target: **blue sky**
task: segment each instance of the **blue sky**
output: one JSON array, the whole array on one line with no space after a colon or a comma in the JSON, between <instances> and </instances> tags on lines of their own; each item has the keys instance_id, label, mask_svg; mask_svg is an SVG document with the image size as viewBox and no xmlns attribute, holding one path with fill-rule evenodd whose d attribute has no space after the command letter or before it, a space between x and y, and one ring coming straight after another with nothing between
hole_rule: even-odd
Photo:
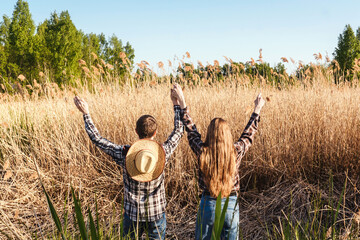
<instances>
[{"instance_id":1,"label":"blue sky","mask_svg":"<svg viewBox=\"0 0 360 240\"><path fill-rule=\"evenodd\" d=\"M107 36L114 34L125 42L129 41L135 50L135 61L148 60L153 66L159 61L173 60L176 55L179 59L188 51L191 55L190 61L196 63L198 59L204 63L208 62L212 63L216 58L221 63L225 62L224 55L236 61L246 62L252 57L256 60L259 55L259 49L263 48L263 58L273 66L283 57L292 58L296 61L300 60L306 63L315 61L313 54L320 52L323 56L327 53L331 58L337 43L339 34L343 31L346 24L350 24L355 32L360 25L360 1L350 0L337 1L333 0L302 1L286 0L229 1L231 0L215 1L210 0L192 1L185 0L179 1L142 1L136 0L130 1L100 0L63 0L59 1L41 0L28 0L30 10L36 25L50 17L50 13L55 11L59 13L64 10L68 10L76 27L87 33L103 33ZM11 16L16 0L1 1L0 16L6 15ZM292 69L291 64L287 64L287 69Z\"/></svg>"}]
</instances>

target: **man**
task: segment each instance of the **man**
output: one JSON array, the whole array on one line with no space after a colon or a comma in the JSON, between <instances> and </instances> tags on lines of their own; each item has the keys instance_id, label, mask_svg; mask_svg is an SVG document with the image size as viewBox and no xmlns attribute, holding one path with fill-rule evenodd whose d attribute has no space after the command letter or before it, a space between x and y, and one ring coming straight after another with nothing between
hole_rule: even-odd
<instances>
[{"instance_id":1,"label":"man","mask_svg":"<svg viewBox=\"0 0 360 240\"><path fill-rule=\"evenodd\" d=\"M153 140L155 138L157 127L156 119L150 115L143 115L137 121L135 130L138 135L140 140L131 145L117 145L102 137L94 125L89 113L88 103L76 96L73 101L77 107L83 114L86 131L94 144L114 159L117 164L123 168L124 196L124 236L128 236L132 238L139 237L146 231L149 239L165 239L166 223L165 208L166 204L164 182L164 168L171 155L177 147L184 132L184 128L180 118L180 107L178 102L174 96L174 89L171 90L171 99L173 103L175 116L174 121L174 129L165 142L161 145Z\"/></svg>"}]
</instances>

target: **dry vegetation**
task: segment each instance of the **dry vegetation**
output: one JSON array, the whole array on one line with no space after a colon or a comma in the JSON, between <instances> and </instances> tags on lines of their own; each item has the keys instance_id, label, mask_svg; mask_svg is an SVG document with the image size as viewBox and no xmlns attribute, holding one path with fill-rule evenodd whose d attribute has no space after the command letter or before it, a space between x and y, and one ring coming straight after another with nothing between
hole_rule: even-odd
<instances>
[{"instance_id":1,"label":"dry vegetation","mask_svg":"<svg viewBox=\"0 0 360 240\"><path fill-rule=\"evenodd\" d=\"M256 94L261 90L268 99L262 113L260 125L253 145L243 160L241 167L240 226L244 239L268 239L268 234L281 237L284 218L293 224L318 220L326 222L326 216L338 202L346 181L345 196L342 200L336 227L343 237L359 224L359 205L360 139L360 88L343 85L333 85L318 79L317 84L310 85L290 86L285 90L267 86L249 86L240 78L237 82L207 86L186 86L184 91L192 115L201 133L205 134L206 128L212 118L221 117L227 120L233 130L234 141L239 137L252 111ZM99 207L100 218L106 226L120 223L123 185L121 171L107 156L94 147L85 132L82 116L73 105L73 92L65 90L58 94L52 92L52 97L29 99L15 96L10 101L4 100L0 105L1 160L0 181L0 239L31 239L35 233L46 238L53 235L55 230L35 168L35 162L39 167L41 178L58 211L63 215L65 209L70 210L69 219L73 222L70 186L74 187L79 194L83 205L94 210L96 197ZM103 136L119 144L127 144L138 140L134 130L137 118L143 114L152 114L159 122L157 140L162 142L173 129L173 114L169 93L170 86L166 84L153 84L135 88L108 85L97 87L93 94L85 90L79 95L88 101L93 120ZM195 160L190 150L185 136L166 168L166 181L168 230L167 237L178 239L188 239L194 235L196 211L199 198L196 185Z\"/></svg>"}]
</instances>

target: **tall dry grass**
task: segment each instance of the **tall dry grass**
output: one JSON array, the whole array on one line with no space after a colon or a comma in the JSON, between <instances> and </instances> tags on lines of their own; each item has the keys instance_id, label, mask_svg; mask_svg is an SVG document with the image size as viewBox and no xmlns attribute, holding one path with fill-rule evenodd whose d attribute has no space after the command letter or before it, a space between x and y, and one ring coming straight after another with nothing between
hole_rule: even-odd
<instances>
[{"instance_id":1,"label":"tall dry grass","mask_svg":"<svg viewBox=\"0 0 360 240\"><path fill-rule=\"evenodd\" d=\"M356 219L359 202L358 182L359 178L360 134L360 89L347 86L336 86L325 83L309 87L290 87L285 90L269 87L254 87L232 84L216 84L204 87L185 87L186 100L193 118L203 136L210 121L213 117L221 117L229 121L235 141L241 134L253 109L253 101L260 90L268 100L261 114L261 121L253 145L241 163L240 228L245 239L264 239L270 226L279 224L279 219L293 201L294 207L292 218L296 221L307 217L309 208L313 204L312 193L321 194L321 198L338 200L345 178L349 181L342 207L343 231L352 222L348 219ZM66 209L71 212L72 204L63 205L66 199L70 200L70 185L74 187L79 194L83 205L93 209L97 198L100 217L105 224L119 224L121 220L121 207L123 186L121 171L110 159L93 145L85 132L82 116L73 105L73 93L65 91L58 97L0 103L1 178L0 183L0 238L30 239L36 234L45 238L52 236L55 228L47 209L46 200L35 170L35 163L39 166L41 178L58 211L62 214ZM134 130L137 118L144 114L151 114L157 119L159 126L157 140L163 142L173 127L173 113L167 84L139 88L117 87L112 86L93 95L85 91L79 95L87 100L95 124L103 136L118 144L130 144L138 140ZM194 236L195 223L198 200L195 159L184 136L166 168L166 185L168 230L168 238L187 239ZM333 197L328 189L330 170L334 177Z\"/></svg>"}]
</instances>

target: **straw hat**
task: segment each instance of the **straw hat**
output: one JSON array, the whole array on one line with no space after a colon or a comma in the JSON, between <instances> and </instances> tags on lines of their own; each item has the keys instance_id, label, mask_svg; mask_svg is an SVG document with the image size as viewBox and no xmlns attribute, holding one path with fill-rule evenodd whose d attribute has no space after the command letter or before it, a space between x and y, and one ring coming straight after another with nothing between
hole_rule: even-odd
<instances>
[{"instance_id":1,"label":"straw hat","mask_svg":"<svg viewBox=\"0 0 360 240\"><path fill-rule=\"evenodd\" d=\"M141 182L148 182L153 180L159 177L163 171L165 164L165 152L163 148L160 144L153 140L146 139L142 139L134 143L130 148L126 156L125 163L125 167L130 177L135 180Z\"/></svg>"}]
</instances>

